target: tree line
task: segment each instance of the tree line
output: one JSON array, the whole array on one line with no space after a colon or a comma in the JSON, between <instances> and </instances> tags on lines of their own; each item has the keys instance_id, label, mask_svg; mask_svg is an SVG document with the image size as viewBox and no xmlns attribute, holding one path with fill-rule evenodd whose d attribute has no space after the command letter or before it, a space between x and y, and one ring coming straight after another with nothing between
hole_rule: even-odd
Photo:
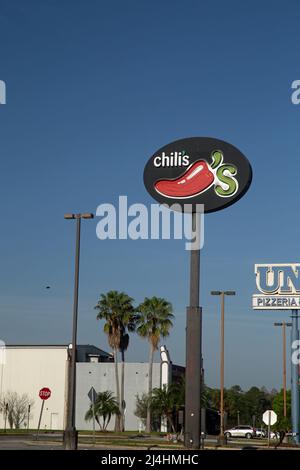
<instances>
[{"instance_id":1,"label":"tree line","mask_svg":"<svg viewBox=\"0 0 300 470\"><path fill-rule=\"evenodd\" d=\"M254 427L266 427L262 420L262 416L265 411L272 408L278 416L278 420L272 429L286 432L291 430L291 392L287 390L287 416L284 418L283 390L278 391L274 389L269 392L265 387L259 388L254 386L244 392L238 384L224 390L225 420L225 424L227 428L239 425L250 425ZM152 426L159 431L161 418L167 420L169 427L173 432L182 430L178 428L178 411L184 411L185 401L185 388L184 377L179 382L173 383L167 387L154 389L150 398L146 393L141 396L136 396L136 408L135 413L144 423L146 418L146 409L149 402L152 409ZM216 388L211 388L204 385L201 396L201 407L217 411L220 410L220 390Z\"/></svg>"},{"instance_id":2,"label":"tree line","mask_svg":"<svg viewBox=\"0 0 300 470\"><path fill-rule=\"evenodd\" d=\"M242 390L240 386L236 385L224 390L225 414L226 429L239 425L250 425L254 427L266 427L261 418L266 409L272 409L278 414L278 422L271 428L276 431L291 431L291 393L287 390L287 418L283 414L283 390L278 391L274 389L269 392L265 387L259 388L254 386L246 391ZM185 385L184 376L180 380L162 388L153 388L151 395L144 393L140 396L136 396L135 414L146 427L147 420L147 412L150 406L151 414L151 430L160 431L162 419L166 422L169 430L173 433L183 431L183 421L179 422L179 412L184 413L185 399ZM101 430L106 430L112 416L120 413L117 401L111 391L98 393L94 409L95 418ZM218 411L220 407L220 390L204 386L201 397L202 408ZM93 416L93 408L91 404L86 416L86 420L91 420Z\"/></svg>"},{"instance_id":3,"label":"tree line","mask_svg":"<svg viewBox=\"0 0 300 470\"><path fill-rule=\"evenodd\" d=\"M245 425L249 424L255 427L259 427L264 426L262 422L262 416L265 411L272 408L278 415L278 420L274 428L276 430L282 430L289 431L291 428L291 392L287 390L287 416L284 418L283 394L283 390L278 391L275 389L269 391L264 387L260 388L253 386L245 392L238 384L224 390L224 404L227 426ZM220 390L212 388L206 387L204 391L206 406L218 410L220 409Z\"/></svg>"}]
</instances>

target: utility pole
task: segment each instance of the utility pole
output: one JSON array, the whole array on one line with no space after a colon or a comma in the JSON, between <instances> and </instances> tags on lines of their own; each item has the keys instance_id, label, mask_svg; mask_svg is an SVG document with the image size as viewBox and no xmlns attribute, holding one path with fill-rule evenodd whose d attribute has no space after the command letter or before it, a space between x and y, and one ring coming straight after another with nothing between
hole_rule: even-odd
<instances>
[{"instance_id":1,"label":"utility pole","mask_svg":"<svg viewBox=\"0 0 300 470\"><path fill-rule=\"evenodd\" d=\"M286 324L287 323L283 322L282 330L282 334L283 354L283 390L284 410L284 417L285 419L287 415L286 396Z\"/></svg>"},{"instance_id":2,"label":"utility pole","mask_svg":"<svg viewBox=\"0 0 300 470\"><path fill-rule=\"evenodd\" d=\"M235 291L211 291L211 295L216 295L221 296L221 331L220 360L220 428L219 443L222 444L226 443L226 439L224 433L225 429L224 428L224 366L225 346L225 342L224 337L225 339L225 295L235 295Z\"/></svg>"},{"instance_id":3,"label":"utility pole","mask_svg":"<svg viewBox=\"0 0 300 470\"><path fill-rule=\"evenodd\" d=\"M287 414L286 395L287 386L286 385L286 327L291 327L293 323L281 322L277 322L273 324L276 326L282 327L282 373L283 393L283 399L284 417L286 418Z\"/></svg>"}]
</instances>

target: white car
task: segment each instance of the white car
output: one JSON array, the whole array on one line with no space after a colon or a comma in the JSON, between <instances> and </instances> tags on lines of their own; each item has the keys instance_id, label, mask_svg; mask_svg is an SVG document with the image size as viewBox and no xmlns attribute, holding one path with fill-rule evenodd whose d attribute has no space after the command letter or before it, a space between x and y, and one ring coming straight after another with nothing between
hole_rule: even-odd
<instances>
[{"instance_id":1,"label":"white car","mask_svg":"<svg viewBox=\"0 0 300 470\"><path fill-rule=\"evenodd\" d=\"M262 428L256 428L255 432L255 436L261 438L265 438L267 435L267 430L266 430Z\"/></svg>"},{"instance_id":2,"label":"white car","mask_svg":"<svg viewBox=\"0 0 300 470\"><path fill-rule=\"evenodd\" d=\"M242 425L231 428L225 431L224 435L228 438L233 437L242 437L250 439L256 436L255 431L256 430L252 427L247 425Z\"/></svg>"}]
</instances>

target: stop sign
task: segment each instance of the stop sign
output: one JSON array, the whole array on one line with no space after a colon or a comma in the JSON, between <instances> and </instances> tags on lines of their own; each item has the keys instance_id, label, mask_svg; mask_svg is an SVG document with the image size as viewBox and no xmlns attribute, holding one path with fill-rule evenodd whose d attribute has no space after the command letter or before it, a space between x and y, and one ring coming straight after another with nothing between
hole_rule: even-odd
<instances>
[{"instance_id":1,"label":"stop sign","mask_svg":"<svg viewBox=\"0 0 300 470\"><path fill-rule=\"evenodd\" d=\"M49 388L46 387L42 388L39 392L39 397L43 400L48 400L46 399L50 398L51 394L51 390Z\"/></svg>"},{"instance_id":2,"label":"stop sign","mask_svg":"<svg viewBox=\"0 0 300 470\"><path fill-rule=\"evenodd\" d=\"M277 421L277 414L272 410L268 410L264 412L263 417L263 422L267 425L274 425Z\"/></svg>"}]
</instances>

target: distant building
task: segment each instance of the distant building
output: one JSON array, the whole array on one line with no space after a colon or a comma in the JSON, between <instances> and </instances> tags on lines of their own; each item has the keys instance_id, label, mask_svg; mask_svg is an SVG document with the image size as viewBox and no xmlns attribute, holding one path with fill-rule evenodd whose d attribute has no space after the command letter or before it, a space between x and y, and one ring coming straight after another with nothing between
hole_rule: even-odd
<instances>
[{"instance_id":1,"label":"distant building","mask_svg":"<svg viewBox=\"0 0 300 470\"><path fill-rule=\"evenodd\" d=\"M67 345L6 345L4 363L0 363L0 395L1 399L8 391L15 392L21 395L25 393L34 400L34 404L31 408L29 428L36 429L38 425L38 421L42 402L38 395L40 389L47 386L51 391L51 396L45 403L41 425L41 429L61 430L65 428L67 391L67 378L69 350ZM77 351L77 364L76 373L77 377L76 398L76 427L80 430L92 429L92 422L86 422L84 416L90 405L88 394L91 387L95 388L96 392L111 390L115 395L115 373L112 355L92 345L79 345ZM134 415L136 396L148 391L148 363L125 363L125 430L139 430L140 420ZM168 384L184 373L184 368L172 365L167 350L162 349L162 362L153 364L153 388ZM0 414L0 428L4 428L4 415ZM111 420L109 429L113 429L115 420ZM27 427L27 419L22 425Z\"/></svg>"}]
</instances>

